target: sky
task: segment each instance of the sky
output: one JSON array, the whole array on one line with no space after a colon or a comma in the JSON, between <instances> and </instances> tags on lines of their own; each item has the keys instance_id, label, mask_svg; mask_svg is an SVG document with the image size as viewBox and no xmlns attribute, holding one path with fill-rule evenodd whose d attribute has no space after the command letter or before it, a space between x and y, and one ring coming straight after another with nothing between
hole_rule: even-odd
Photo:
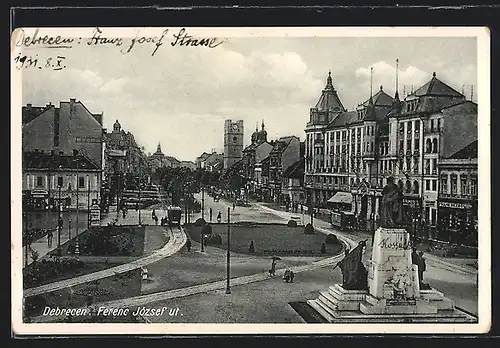
<instances>
[{"instance_id":1,"label":"sky","mask_svg":"<svg viewBox=\"0 0 500 348\"><path fill-rule=\"evenodd\" d=\"M194 161L197 156L213 149L222 152L224 119L243 120L245 129L245 144L249 144L251 134L264 119L269 140L288 135L295 135L304 140L304 128L309 119L309 109L315 106L331 70L334 85L345 108L350 110L370 97L370 68L373 67L373 93L381 87L390 95L394 95L395 87L396 59L399 59L399 92L416 89L431 78L433 72L444 82L470 97L471 84L477 90L477 50L475 38L441 38L277 37L273 38L230 38L215 48L197 47L173 47L166 41L152 57L153 45L135 45L129 53L121 54L118 47L77 45L70 49L38 49L39 57L63 55L66 68L57 72L47 69L23 69L23 105L43 106L50 102L54 104L74 98L80 101L93 113L104 113L103 122L109 132L117 118L125 131L130 131L146 152L154 152L159 142L164 153L182 160ZM34 54L35 49L25 49L25 53Z\"/></svg>"}]
</instances>

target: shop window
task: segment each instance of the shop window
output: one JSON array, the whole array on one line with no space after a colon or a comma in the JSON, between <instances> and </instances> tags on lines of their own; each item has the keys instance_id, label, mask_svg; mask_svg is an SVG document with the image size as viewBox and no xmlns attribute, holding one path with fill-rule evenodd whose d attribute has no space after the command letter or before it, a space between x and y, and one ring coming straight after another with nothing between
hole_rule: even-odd
<instances>
[{"instance_id":1,"label":"shop window","mask_svg":"<svg viewBox=\"0 0 500 348\"><path fill-rule=\"evenodd\" d=\"M43 186L43 177L41 176L37 176L36 186L37 185L39 187Z\"/></svg>"}]
</instances>

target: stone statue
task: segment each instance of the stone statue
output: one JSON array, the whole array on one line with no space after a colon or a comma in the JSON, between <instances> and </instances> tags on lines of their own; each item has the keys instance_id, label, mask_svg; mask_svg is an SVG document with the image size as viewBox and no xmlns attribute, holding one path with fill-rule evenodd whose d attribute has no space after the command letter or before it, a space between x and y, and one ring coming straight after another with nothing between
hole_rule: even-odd
<instances>
[{"instance_id":1,"label":"stone statue","mask_svg":"<svg viewBox=\"0 0 500 348\"><path fill-rule=\"evenodd\" d=\"M362 256L363 248L366 247L366 241L361 241L356 248L355 248L350 252L346 251L345 256L337 265L341 270L343 278L342 287L347 290L368 290L367 279L368 273L362 261Z\"/></svg>"},{"instance_id":2,"label":"stone statue","mask_svg":"<svg viewBox=\"0 0 500 348\"><path fill-rule=\"evenodd\" d=\"M381 206L380 223L382 227L396 227L402 224L403 216L403 195L401 190L394 182L394 178L390 176L387 180L387 184L384 188L382 192Z\"/></svg>"}]
</instances>

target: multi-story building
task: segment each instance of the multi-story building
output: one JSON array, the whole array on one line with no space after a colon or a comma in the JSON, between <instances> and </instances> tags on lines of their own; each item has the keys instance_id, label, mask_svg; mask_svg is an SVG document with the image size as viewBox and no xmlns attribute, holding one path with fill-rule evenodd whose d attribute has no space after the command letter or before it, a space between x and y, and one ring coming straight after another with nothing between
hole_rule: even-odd
<instances>
[{"instance_id":1,"label":"multi-story building","mask_svg":"<svg viewBox=\"0 0 500 348\"><path fill-rule=\"evenodd\" d=\"M94 201L100 202L100 188L99 179L101 170L94 161L90 160L86 155L80 154L75 150L72 156L62 153L48 152L35 150L23 153L23 173L22 177L23 205L23 210L41 210L52 209L73 210L88 211Z\"/></svg>"},{"instance_id":2,"label":"multi-story building","mask_svg":"<svg viewBox=\"0 0 500 348\"><path fill-rule=\"evenodd\" d=\"M306 126L305 165L305 186L307 191L309 203L315 206L322 206L329 202L346 204L363 215L371 214L371 210L375 211L375 190L378 180L376 148L379 133L387 128L386 114L390 111L394 99L384 92L382 85L378 92L352 111L346 111L333 85L330 73L326 85L315 107L310 110L310 120ZM387 135L383 142L388 143Z\"/></svg>"},{"instance_id":3,"label":"multi-story building","mask_svg":"<svg viewBox=\"0 0 500 348\"><path fill-rule=\"evenodd\" d=\"M269 172L270 158L269 156L256 163L254 168L255 186L255 194L258 200L266 202L271 201L271 193L269 183Z\"/></svg>"},{"instance_id":4,"label":"multi-story building","mask_svg":"<svg viewBox=\"0 0 500 348\"><path fill-rule=\"evenodd\" d=\"M393 176L404 193L405 198L404 203L405 221L412 221L415 235L426 238L435 234L437 223L437 199L439 187L439 163L441 158L447 158L462 148L464 143L468 144L477 139L477 105L455 90L437 78L434 72L431 80L416 90L401 101L397 101L392 111L388 114L389 122L389 146L386 157L392 165L389 175ZM385 184L385 180L381 180L381 185Z\"/></svg>"},{"instance_id":5,"label":"multi-story building","mask_svg":"<svg viewBox=\"0 0 500 348\"><path fill-rule=\"evenodd\" d=\"M224 168L227 169L231 167L235 163L241 160L244 140L244 126L242 120L234 121L230 120L226 120L224 124Z\"/></svg>"},{"instance_id":6,"label":"multi-story building","mask_svg":"<svg viewBox=\"0 0 500 348\"><path fill-rule=\"evenodd\" d=\"M89 111L81 101L72 98L68 101L61 101L59 108L50 103L45 107L33 107L30 103L22 108L22 149L26 152L32 152L36 150L50 153L52 151L58 153L62 152L66 155L71 155L74 149L76 149L102 169L104 164L104 130L102 125L103 117L102 113L96 114Z\"/></svg>"},{"instance_id":7,"label":"multi-story building","mask_svg":"<svg viewBox=\"0 0 500 348\"><path fill-rule=\"evenodd\" d=\"M217 171L219 171L223 169L223 161L224 155L216 152L217 151L211 151L213 152L209 154L205 152L200 156L196 159L196 164L197 168L199 168L207 170L212 172Z\"/></svg>"},{"instance_id":8,"label":"multi-story building","mask_svg":"<svg viewBox=\"0 0 500 348\"><path fill-rule=\"evenodd\" d=\"M303 156L301 159L286 169L283 174L282 187L282 193L285 197L284 198L284 203L289 209L293 208L297 208L299 204L303 204L305 201L305 197L303 185L304 178L305 160Z\"/></svg>"},{"instance_id":9,"label":"multi-story building","mask_svg":"<svg viewBox=\"0 0 500 348\"><path fill-rule=\"evenodd\" d=\"M459 245L478 246L478 156L477 140L457 152L446 158L441 158L438 164L440 183L439 181L438 204L438 221L436 234L429 237L443 241L448 241Z\"/></svg>"},{"instance_id":10,"label":"multi-story building","mask_svg":"<svg viewBox=\"0 0 500 348\"><path fill-rule=\"evenodd\" d=\"M243 157L244 175L248 186L247 189L250 195L254 196L256 188L255 173L255 165L260 162L265 158L269 156L270 153L273 148L273 144L267 141L267 131L266 133L264 122L262 122L262 129L259 131L257 127L255 131L251 137L251 144L246 147L243 151Z\"/></svg>"},{"instance_id":11,"label":"multi-story building","mask_svg":"<svg viewBox=\"0 0 500 348\"><path fill-rule=\"evenodd\" d=\"M287 168L300 160L301 156L301 143L299 138L295 136L286 136L280 138L274 142L273 148L269 154L270 161L269 162L269 186L271 199L276 203L283 203L287 196L282 193L282 186L283 174Z\"/></svg>"},{"instance_id":12,"label":"multi-story building","mask_svg":"<svg viewBox=\"0 0 500 348\"><path fill-rule=\"evenodd\" d=\"M181 161L180 163L180 167L187 168L192 171L196 170L197 166L195 162L189 161Z\"/></svg>"},{"instance_id":13,"label":"multi-story building","mask_svg":"<svg viewBox=\"0 0 500 348\"><path fill-rule=\"evenodd\" d=\"M435 228L437 219L438 167L439 159L450 155L459 150L464 142L471 142L477 139L477 104L467 100L464 96L438 79L434 73L432 79L400 101L397 88L394 99L385 93L382 88L354 111L346 111L333 87L330 75L327 80L327 84L315 108L310 110L310 120L306 128L306 161L305 184L310 202L315 205L324 205L327 201L335 203L336 196L343 201L336 203L349 204L359 220L374 221L378 218L380 192L390 176L394 177L404 194L404 207L405 219L413 228L416 234Z\"/></svg>"}]
</instances>

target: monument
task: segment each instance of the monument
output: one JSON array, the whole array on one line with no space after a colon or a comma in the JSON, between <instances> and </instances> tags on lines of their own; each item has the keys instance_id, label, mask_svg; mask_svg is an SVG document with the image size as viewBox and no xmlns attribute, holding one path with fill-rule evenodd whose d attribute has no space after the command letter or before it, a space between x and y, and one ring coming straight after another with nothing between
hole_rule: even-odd
<instances>
[{"instance_id":1,"label":"monument","mask_svg":"<svg viewBox=\"0 0 500 348\"><path fill-rule=\"evenodd\" d=\"M350 252L346 252L345 258L336 265L342 270L343 284L335 284L326 291L321 291L317 299L306 302L329 323L380 323L387 322L400 323L409 322L420 323L445 322L462 323L477 322L476 318L456 308L453 301L445 297L444 294L430 287L422 288L419 280L418 265L412 261L413 250L409 234L403 226L402 202L403 196L398 186L394 184L394 179L388 178L388 184L383 188L380 210L380 226L375 232L371 257L366 271L361 256L366 243L363 241Z\"/></svg>"}]
</instances>

